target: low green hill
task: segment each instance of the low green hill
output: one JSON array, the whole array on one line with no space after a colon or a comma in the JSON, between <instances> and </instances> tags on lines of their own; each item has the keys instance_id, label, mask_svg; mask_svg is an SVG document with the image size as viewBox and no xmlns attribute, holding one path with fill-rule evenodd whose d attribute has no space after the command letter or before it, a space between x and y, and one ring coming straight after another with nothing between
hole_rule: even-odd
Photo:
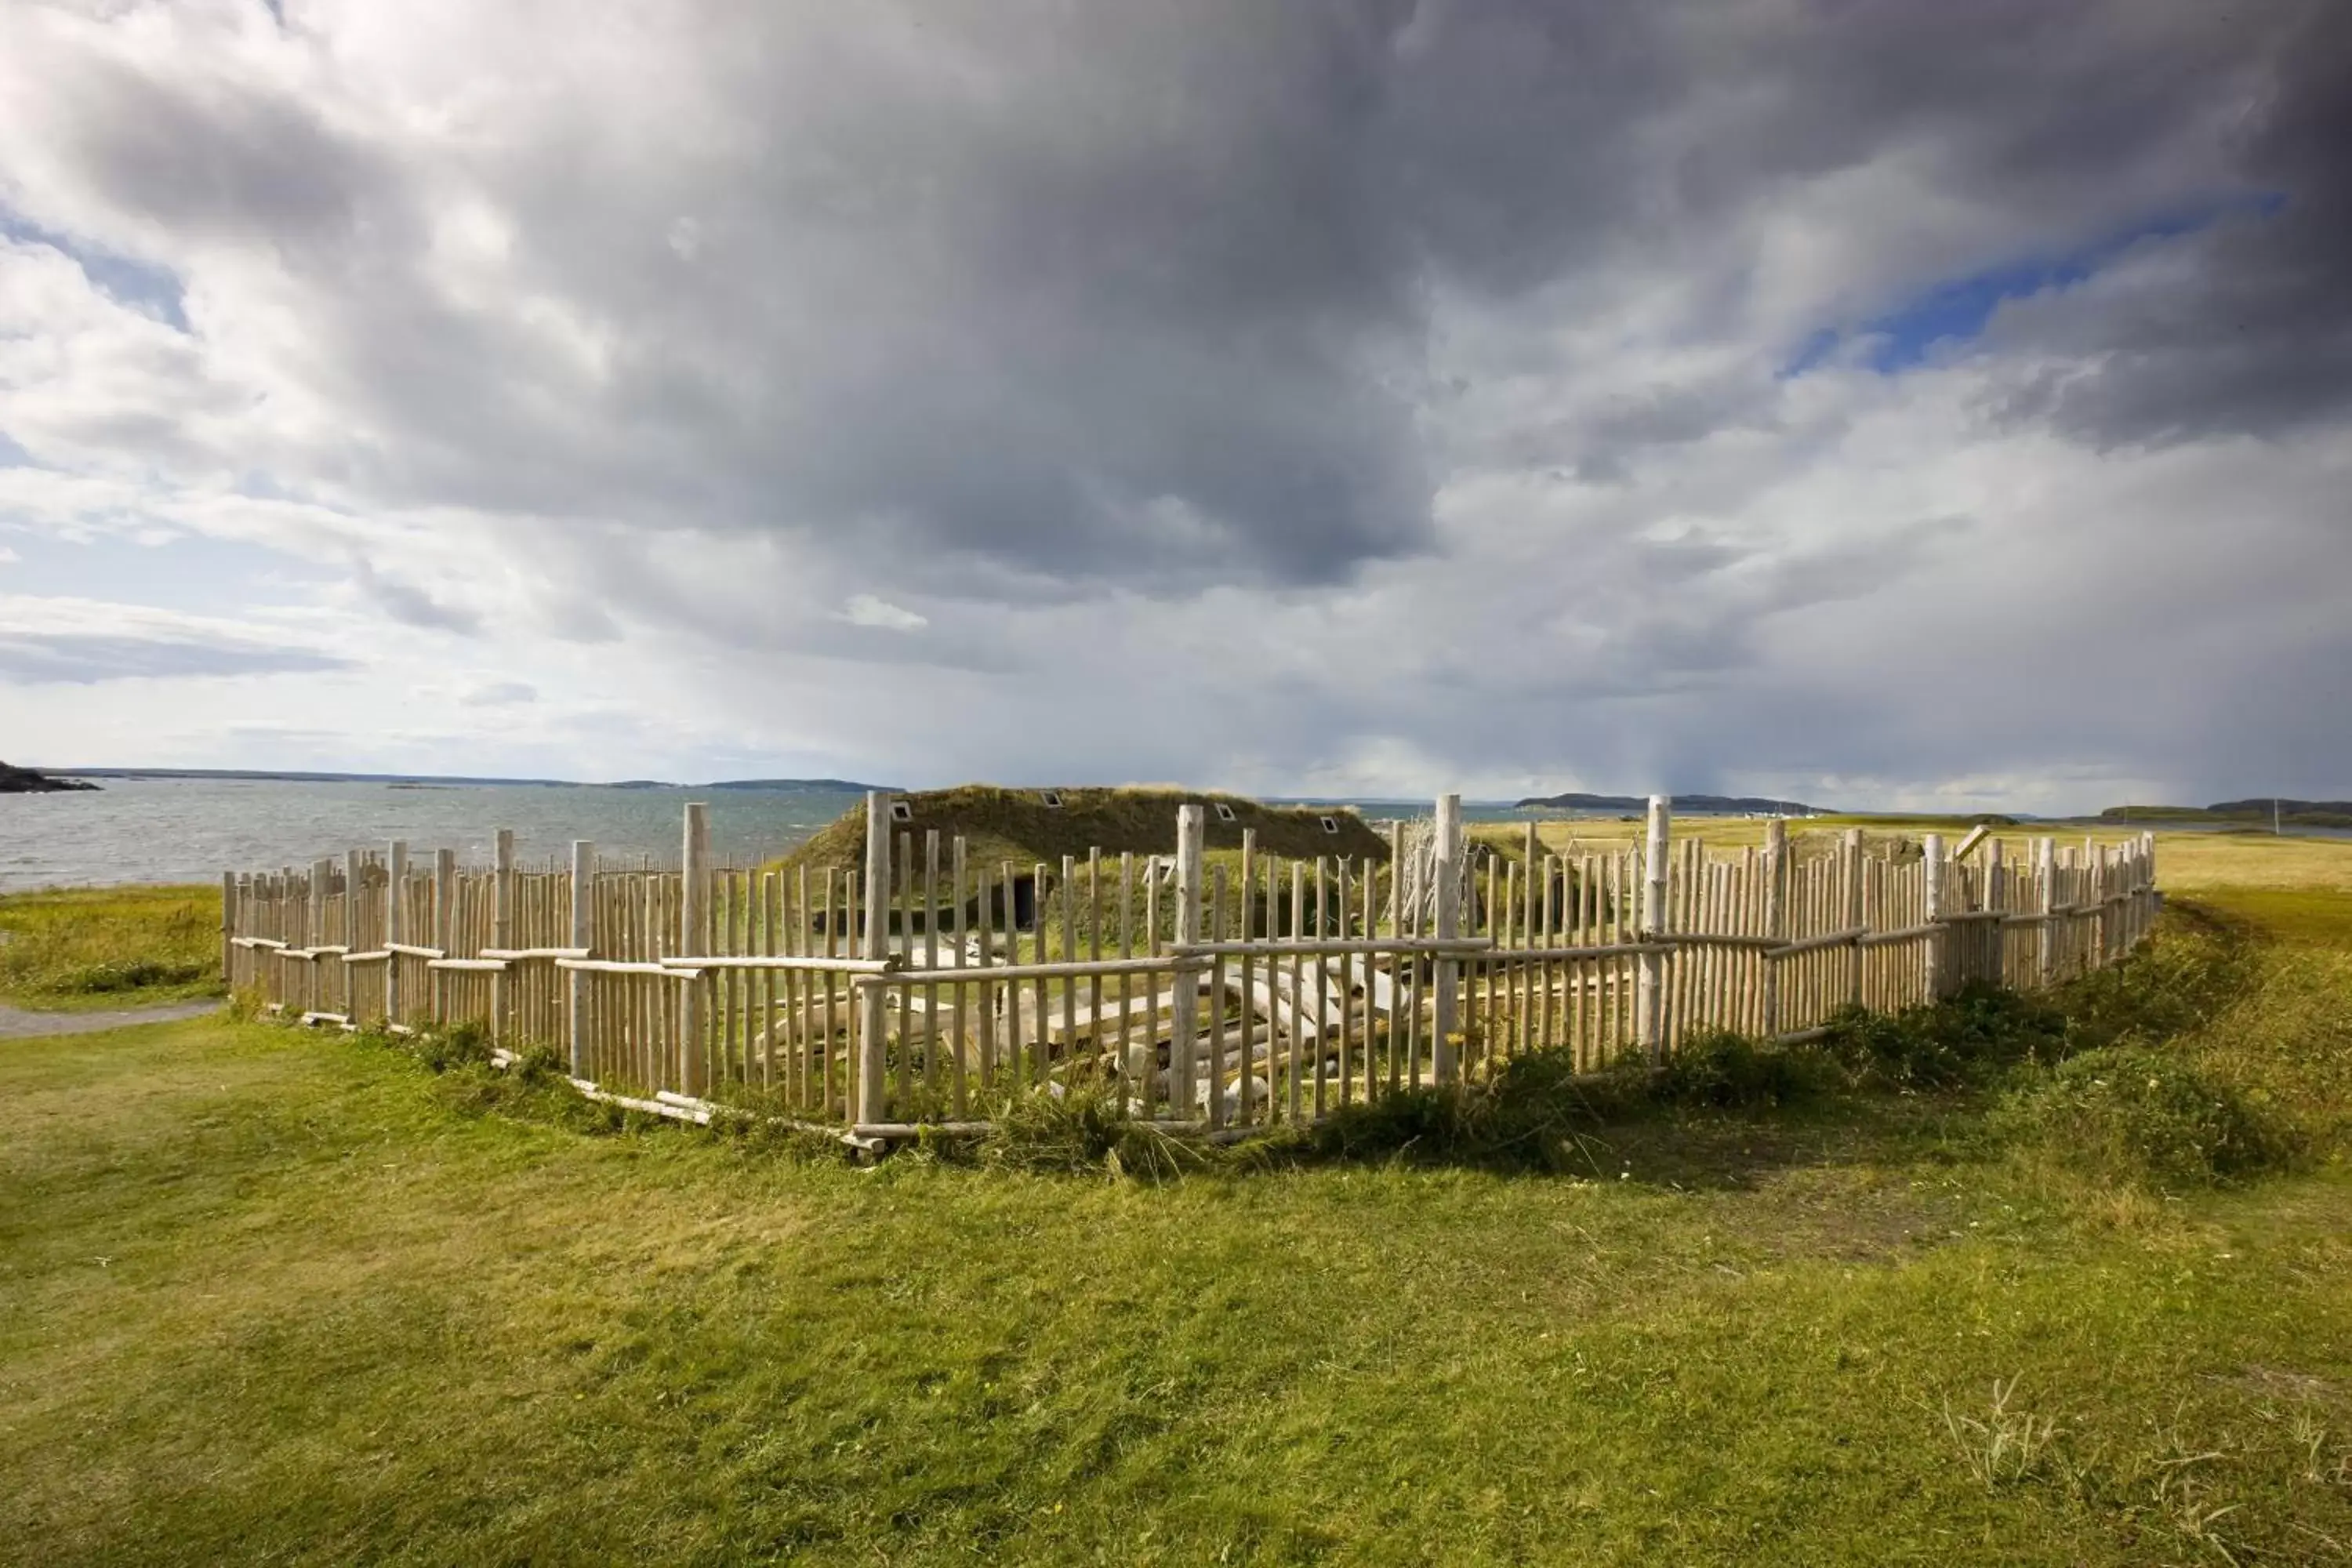
<instances>
[{"instance_id":1,"label":"low green hill","mask_svg":"<svg viewBox=\"0 0 2352 1568\"><path fill-rule=\"evenodd\" d=\"M968 860L975 867L1010 861L1024 871L1039 862L1057 870L1064 856L1081 859L1097 847L1106 854L1173 855L1178 806L1192 802L1210 806L1205 839L1210 850L1239 849L1244 830L1255 829L1261 851L1287 858L1323 856L1384 861L1389 852L1385 840L1352 811L1338 808L1268 805L1244 797L1210 793L1140 788L1010 789L974 784L893 795L908 807L907 821L894 823L895 832L912 836L919 855L926 833L937 829L945 848L960 834L966 841ZM866 814L862 801L785 858L783 867L846 869L863 865Z\"/></svg>"}]
</instances>

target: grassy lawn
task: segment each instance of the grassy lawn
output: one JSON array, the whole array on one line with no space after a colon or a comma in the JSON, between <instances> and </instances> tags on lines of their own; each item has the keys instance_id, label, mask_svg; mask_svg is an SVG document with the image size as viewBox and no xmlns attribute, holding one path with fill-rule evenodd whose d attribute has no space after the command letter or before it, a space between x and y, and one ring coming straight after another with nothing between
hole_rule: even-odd
<instances>
[{"instance_id":1,"label":"grassy lawn","mask_svg":"<svg viewBox=\"0 0 2352 1568\"><path fill-rule=\"evenodd\" d=\"M121 1007L219 994L220 897L217 888L165 886L50 890L0 895L0 1001L25 1007L58 1010Z\"/></svg>"},{"instance_id":2,"label":"grassy lawn","mask_svg":"<svg viewBox=\"0 0 2352 1568\"><path fill-rule=\"evenodd\" d=\"M0 1559L31 1562L1031 1561L1080 1563L2330 1562L2352 1543L2352 894L2224 898L2266 931L2230 990L2174 1018L2158 1047L2300 1127L2300 1155L2281 1171L2220 1184L2093 1170L2001 1119L2009 1079L1746 1110L1680 1109L1592 1129L1572 1177L1359 1163L1234 1171L1169 1184L1026 1174L905 1154L871 1172L740 1137L604 1120L568 1096L345 1037L209 1020L0 1046ZM2208 953L2179 917L2141 980L2161 990Z\"/></svg>"}]
</instances>

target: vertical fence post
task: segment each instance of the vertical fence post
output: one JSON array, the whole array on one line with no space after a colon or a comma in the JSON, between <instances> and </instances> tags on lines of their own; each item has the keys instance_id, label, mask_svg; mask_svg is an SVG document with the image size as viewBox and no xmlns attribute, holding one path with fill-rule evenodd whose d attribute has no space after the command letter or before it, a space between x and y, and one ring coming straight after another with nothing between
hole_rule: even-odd
<instances>
[{"instance_id":1,"label":"vertical fence post","mask_svg":"<svg viewBox=\"0 0 2352 1568\"><path fill-rule=\"evenodd\" d=\"M2005 873L2002 842L1998 837L1988 839L1985 847L1984 891L1983 907L1989 917L1983 923L1990 934L1990 946L1987 952L1988 973L1982 977L1994 987L2005 987L2007 982L2006 966L2007 926L2001 916L2005 913L2004 884Z\"/></svg>"},{"instance_id":2,"label":"vertical fence post","mask_svg":"<svg viewBox=\"0 0 2352 1568\"><path fill-rule=\"evenodd\" d=\"M341 1008L347 1022L356 1026L358 1007L356 994L358 972L349 963L349 952L361 951L360 898L364 868L362 852L354 847L347 849L345 858L345 895L343 904L342 942L348 951L338 965L341 974Z\"/></svg>"},{"instance_id":3,"label":"vertical fence post","mask_svg":"<svg viewBox=\"0 0 2352 1568\"><path fill-rule=\"evenodd\" d=\"M708 917L709 858L707 805L689 801L684 807L679 945L677 951L686 956L709 954ZM699 1097L706 1088L706 1041L704 1037L705 980L700 977L680 981L679 1086L687 1096Z\"/></svg>"},{"instance_id":4,"label":"vertical fence post","mask_svg":"<svg viewBox=\"0 0 2352 1568\"><path fill-rule=\"evenodd\" d=\"M1443 941L1460 936L1460 904L1463 850L1459 795L1448 793L1436 800L1433 864L1436 936ZM1434 987L1433 1073L1440 1085L1453 1083L1458 1075L1456 1039L1459 1030L1459 962L1453 954L1440 953L1433 966Z\"/></svg>"},{"instance_id":5,"label":"vertical fence post","mask_svg":"<svg viewBox=\"0 0 2352 1568\"><path fill-rule=\"evenodd\" d=\"M1848 930L1863 930L1868 926L1870 910L1865 884L1867 868L1861 828L1848 828L1842 836L1840 849L1844 904L1844 924ZM1864 1004L1868 951L1858 938L1852 946L1847 1004L1858 1011Z\"/></svg>"},{"instance_id":6,"label":"vertical fence post","mask_svg":"<svg viewBox=\"0 0 2352 1568\"><path fill-rule=\"evenodd\" d=\"M387 944L410 942L406 926L405 888L408 875L407 847L405 841L394 839L388 846L388 876L384 927ZM395 952L386 960L385 994L386 1026L401 1023L401 969L404 956Z\"/></svg>"},{"instance_id":7,"label":"vertical fence post","mask_svg":"<svg viewBox=\"0 0 2352 1568\"><path fill-rule=\"evenodd\" d=\"M2150 829L2141 834L2138 875L2139 920L2135 934L2135 942L2151 931L2156 912L2155 873L2156 834Z\"/></svg>"},{"instance_id":8,"label":"vertical fence post","mask_svg":"<svg viewBox=\"0 0 2352 1568\"><path fill-rule=\"evenodd\" d=\"M2085 836L2080 861L2088 892L2078 891L2077 898L2086 900L2096 936L2095 948L2086 943L2081 966L2083 972L2104 966L2106 937L2109 927L2107 909L2103 900L2107 890L2104 873L2105 868L2105 853L2094 836Z\"/></svg>"},{"instance_id":9,"label":"vertical fence post","mask_svg":"<svg viewBox=\"0 0 2352 1568\"><path fill-rule=\"evenodd\" d=\"M233 982L233 938L237 932L237 887L235 871L224 871L222 875L222 894L220 929L221 937L220 949L221 979L225 986Z\"/></svg>"},{"instance_id":10,"label":"vertical fence post","mask_svg":"<svg viewBox=\"0 0 2352 1568\"><path fill-rule=\"evenodd\" d=\"M1942 923L1948 912L1946 905L1946 862L1942 835L1930 832L1923 837L1924 920L1931 928L1926 939L1925 962L1925 992L1929 1003L1941 1000L1947 994L1949 974L1948 945L1950 929Z\"/></svg>"},{"instance_id":11,"label":"vertical fence post","mask_svg":"<svg viewBox=\"0 0 2352 1568\"><path fill-rule=\"evenodd\" d=\"M492 936L491 947L502 951L512 949L513 895L515 837L512 828L495 829ZM490 974L491 1037L494 1042L503 1042L509 1032L508 1016L513 996L504 970Z\"/></svg>"},{"instance_id":12,"label":"vertical fence post","mask_svg":"<svg viewBox=\"0 0 2352 1568\"><path fill-rule=\"evenodd\" d=\"M1643 849L1643 872L1637 935L1644 947L1638 959L1636 999L1636 1036L1648 1062L1654 1067L1663 1061L1664 1036L1664 949L1659 944L1664 936L1671 805L1664 795L1649 796Z\"/></svg>"},{"instance_id":13,"label":"vertical fence post","mask_svg":"<svg viewBox=\"0 0 2352 1568\"><path fill-rule=\"evenodd\" d=\"M328 889L334 867L332 858L321 858L311 862L308 892L308 922L304 946L314 951L328 941L326 920ZM302 974L303 999L301 1011L321 1010L321 960L315 956L303 961Z\"/></svg>"},{"instance_id":14,"label":"vertical fence post","mask_svg":"<svg viewBox=\"0 0 2352 1568\"><path fill-rule=\"evenodd\" d=\"M2052 983L2055 965L2055 949L2056 867L2054 839L2044 836L2034 840L2034 875L2038 889L2036 911L2040 917L2037 929L2036 984L2046 987Z\"/></svg>"},{"instance_id":15,"label":"vertical fence post","mask_svg":"<svg viewBox=\"0 0 2352 1568\"><path fill-rule=\"evenodd\" d=\"M572 841L568 946L593 953L595 848L593 840ZM567 1044L571 1075L580 1079L589 1077L592 993L590 973L579 970L568 971Z\"/></svg>"},{"instance_id":16,"label":"vertical fence post","mask_svg":"<svg viewBox=\"0 0 2352 1568\"><path fill-rule=\"evenodd\" d=\"M311 863L308 889L308 924L304 946L314 948L327 942L326 917L328 889L334 867L332 858L320 858Z\"/></svg>"},{"instance_id":17,"label":"vertical fence post","mask_svg":"<svg viewBox=\"0 0 2352 1568\"><path fill-rule=\"evenodd\" d=\"M1764 935L1776 942L1786 942L1787 827L1785 819L1776 816L1767 822L1762 863L1764 906ZM1768 953L1761 962L1763 1034L1768 1039L1780 1033L1779 996L1780 960Z\"/></svg>"},{"instance_id":18,"label":"vertical fence post","mask_svg":"<svg viewBox=\"0 0 2352 1568\"><path fill-rule=\"evenodd\" d=\"M1178 806L1175 869L1174 942L1180 947L1201 941L1202 891L1206 807L1196 803ZM1190 1120L1195 1109L1195 1052L1198 1028L1199 973L1186 969L1175 974L1169 1066L1169 1110L1171 1117ZM1224 999L1219 995L1212 1004L1222 1008ZM1221 1064L1213 1064L1212 1071L1220 1070Z\"/></svg>"},{"instance_id":19,"label":"vertical fence post","mask_svg":"<svg viewBox=\"0 0 2352 1568\"><path fill-rule=\"evenodd\" d=\"M457 890L457 861L454 848L436 848L435 863L434 938L432 945L445 955L448 955L454 941ZM432 970L432 1022L436 1025L448 1024L449 971Z\"/></svg>"},{"instance_id":20,"label":"vertical fence post","mask_svg":"<svg viewBox=\"0 0 2352 1568\"><path fill-rule=\"evenodd\" d=\"M890 868L889 795L880 791L868 791L866 798L866 833L860 957L872 963L887 958ZM867 1125L882 1121L887 1062L887 990L871 975L860 977L856 1122ZM1012 927L1008 885L1008 931Z\"/></svg>"}]
</instances>

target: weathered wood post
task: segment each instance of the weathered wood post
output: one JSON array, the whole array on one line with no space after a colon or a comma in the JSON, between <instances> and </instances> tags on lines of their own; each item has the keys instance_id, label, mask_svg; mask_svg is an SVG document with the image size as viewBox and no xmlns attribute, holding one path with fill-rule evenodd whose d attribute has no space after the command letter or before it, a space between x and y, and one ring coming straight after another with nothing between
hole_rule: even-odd
<instances>
[{"instance_id":1,"label":"weathered wood post","mask_svg":"<svg viewBox=\"0 0 2352 1568\"><path fill-rule=\"evenodd\" d=\"M1436 936L1444 942L1460 937L1460 904L1463 850L1459 794L1446 794L1436 799L1433 870L1434 885ZM1454 1082L1458 1075L1457 1037L1459 1034L1459 962L1451 952L1440 952L1433 967L1434 982L1434 1034L1433 1070L1435 1081L1441 1085Z\"/></svg>"},{"instance_id":2,"label":"weathered wood post","mask_svg":"<svg viewBox=\"0 0 2352 1568\"><path fill-rule=\"evenodd\" d=\"M2037 886L2036 911L2040 917L2037 927L2036 977L2038 986L2046 987L2052 983L2056 961L2055 919L2056 897L2056 867L2054 839L2044 836L2034 840L2034 877Z\"/></svg>"},{"instance_id":3,"label":"weathered wood post","mask_svg":"<svg viewBox=\"0 0 2352 1568\"><path fill-rule=\"evenodd\" d=\"M1764 900L1764 935L1776 942L1786 942L1787 827L1785 818L1775 816L1767 822L1761 868ZM1780 1034L1780 959L1768 952L1761 961L1763 1032L1768 1039Z\"/></svg>"},{"instance_id":4,"label":"weathered wood post","mask_svg":"<svg viewBox=\"0 0 2352 1568\"><path fill-rule=\"evenodd\" d=\"M882 791L868 791L866 801L866 828L860 958L879 963L887 956L887 924L890 882L889 796ZM859 990L856 1123L879 1123L884 1114L887 1060L887 991L874 976L862 976ZM1007 888L1007 931L1012 929L1010 884Z\"/></svg>"},{"instance_id":5,"label":"weathered wood post","mask_svg":"<svg viewBox=\"0 0 2352 1568\"><path fill-rule=\"evenodd\" d=\"M1670 821L1670 799L1662 794L1649 796L1643 865L1643 876L1636 936L1644 946L1638 958L1635 1035L1651 1066L1662 1064L1664 1040L1665 953L1662 942L1665 934Z\"/></svg>"},{"instance_id":6,"label":"weathered wood post","mask_svg":"<svg viewBox=\"0 0 2352 1568\"><path fill-rule=\"evenodd\" d=\"M1989 936L1984 979L1996 987L2006 986L2006 974L2005 873L2002 841L1998 837L1988 839L1985 849L1983 908L1988 917L1982 923Z\"/></svg>"},{"instance_id":7,"label":"weathered wood post","mask_svg":"<svg viewBox=\"0 0 2352 1568\"><path fill-rule=\"evenodd\" d=\"M222 984L226 986L233 983L234 936L237 934L238 893L236 872L225 870L222 875L222 893L220 928L220 964Z\"/></svg>"},{"instance_id":8,"label":"weathered wood post","mask_svg":"<svg viewBox=\"0 0 2352 1568\"><path fill-rule=\"evenodd\" d=\"M583 839L572 841L568 946L593 954L593 884L596 860L594 842ZM592 990L590 973L579 970L568 971L567 1047L572 1077L587 1079L591 1063Z\"/></svg>"},{"instance_id":9,"label":"weathered wood post","mask_svg":"<svg viewBox=\"0 0 2352 1568\"><path fill-rule=\"evenodd\" d=\"M305 947L313 951L329 942L327 921L328 890L335 865L331 858L320 858L311 863L309 876ZM315 956L302 962L302 1012L320 1010L322 1001L320 960Z\"/></svg>"},{"instance_id":10,"label":"weathered wood post","mask_svg":"<svg viewBox=\"0 0 2352 1568\"><path fill-rule=\"evenodd\" d=\"M342 942L347 951L338 963L341 976L341 1010L347 1022L356 1024L357 1005L356 993L357 972L349 963L349 953L364 950L361 922L361 891L364 871L364 860L361 851L354 847L345 852L345 887L342 909Z\"/></svg>"},{"instance_id":11,"label":"weathered wood post","mask_svg":"<svg viewBox=\"0 0 2352 1568\"><path fill-rule=\"evenodd\" d=\"M2144 936L2152 929L2157 909L2157 897L2155 889L2156 834L2151 829L2141 834L2138 872L2140 919L2135 940Z\"/></svg>"},{"instance_id":12,"label":"weathered wood post","mask_svg":"<svg viewBox=\"0 0 2352 1568\"><path fill-rule=\"evenodd\" d=\"M1206 809L1202 805L1188 804L1178 806L1175 864L1174 943L1180 948L1199 942ZM1170 1115L1189 1120L1193 1113L1199 994L1197 972L1186 968L1175 974L1169 1068ZM1150 1098L1150 1077L1146 1075L1144 1098L1148 1108ZM1213 1004L1223 1006L1222 995Z\"/></svg>"},{"instance_id":13,"label":"weathered wood post","mask_svg":"<svg viewBox=\"0 0 2352 1568\"><path fill-rule=\"evenodd\" d=\"M2078 901L2086 902L2094 925L2095 946L2086 945L2083 971L2105 966L2107 937L2111 923L2108 906L2105 904L2106 859L2105 851L2094 836L2085 836L2080 862L2085 874L2083 879L2088 883L2087 899L2078 892Z\"/></svg>"},{"instance_id":14,"label":"weathered wood post","mask_svg":"<svg viewBox=\"0 0 2352 1568\"><path fill-rule=\"evenodd\" d=\"M457 889L457 861L454 848L436 848L435 863L434 939L432 945L447 957L454 942ZM432 970L432 1023L444 1026L449 1022L450 971Z\"/></svg>"},{"instance_id":15,"label":"weathered wood post","mask_svg":"<svg viewBox=\"0 0 2352 1568\"><path fill-rule=\"evenodd\" d=\"M1840 849L1846 928L1864 931L1870 925L1871 908L1867 894L1867 868L1861 828L1849 828L1843 834ZM1867 950L1858 938L1852 945L1847 1003L1857 1010L1864 1005L1867 968Z\"/></svg>"},{"instance_id":16,"label":"weathered wood post","mask_svg":"<svg viewBox=\"0 0 2352 1568\"><path fill-rule=\"evenodd\" d=\"M1923 837L1924 920L1929 927L1925 947L1925 988L1927 999L1931 1003L1946 997L1950 973L1948 949L1950 927L1943 922L1948 912L1946 905L1946 872L1948 868L1942 835L1931 832Z\"/></svg>"},{"instance_id":17,"label":"weathered wood post","mask_svg":"<svg viewBox=\"0 0 2352 1568\"><path fill-rule=\"evenodd\" d=\"M407 944L410 940L406 928L406 907L405 891L408 874L407 845L404 840L392 840L388 847L388 876L384 925L386 944ZM394 952L385 963L385 1006L387 1026L401 1023L401 973L403 955Z\"/></svg>"},{"instance_id":18,"label":"weathered wood post","mask_svg":"<svg viewBox=\"0 0 2352 1568\"><path fill-rule=\"evenodd\" d=\"M680 910L679 954L697 956L707 955L710 949L709 933L709 849L706 803L688 802L684 807ZM707 1044L704 1037L706 979L698 977L680 982L679 1083L681 1092L691 1097L701 1097L707 1086Z\"/></svg>"},{"instance_id":19,"label":"weathered wood post","mask_svg":"<svg viewBox=\"0 0 2352 1568\"><path fill-rule=\"evenodd\" d=\"M515 836L512 828L495 829L492 936L491 947L501 952L512 949ZM491 1039L503 1042L510 1032L509 1014L513 999L506 971L502 969L490 974Z\"/></svg>"}]
</instances>

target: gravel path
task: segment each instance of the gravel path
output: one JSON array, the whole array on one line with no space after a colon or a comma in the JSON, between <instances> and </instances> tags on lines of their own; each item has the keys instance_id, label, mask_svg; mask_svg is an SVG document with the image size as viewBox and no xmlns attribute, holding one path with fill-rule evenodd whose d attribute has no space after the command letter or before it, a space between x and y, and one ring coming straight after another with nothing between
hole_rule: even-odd
<instances>
[{"instance_id":1,"label":"gravel path","mask_svg":"<svg viewBox=\"0 0 2352 1568\"><path fill-rule=\"evenodd\" d=\"M100 1031L142 1023L173 1021L203 1016L218 1010L224 1004L216 998L126 1009L87 1012L48 1012L28 1011L0 1004L0 1039L68 1035Z\"/></svg>"}]
</instances>

